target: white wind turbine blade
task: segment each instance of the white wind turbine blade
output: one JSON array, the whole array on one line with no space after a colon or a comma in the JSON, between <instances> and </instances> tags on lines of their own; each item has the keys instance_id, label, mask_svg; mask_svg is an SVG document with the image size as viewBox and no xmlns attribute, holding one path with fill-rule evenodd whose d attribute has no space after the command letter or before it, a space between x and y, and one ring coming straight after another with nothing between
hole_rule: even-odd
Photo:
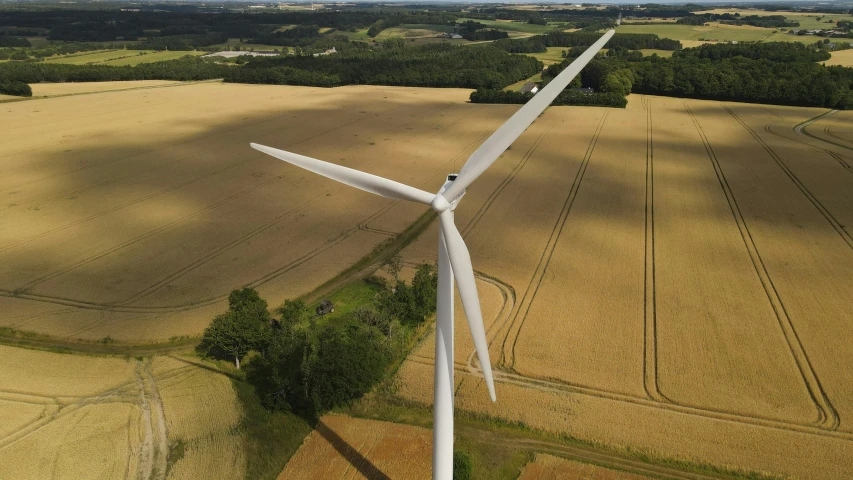
<instances>
[{"instance_id":1,"label":"white wind turbine blade","mask_svg":"<svg viewBox=\"0 0 853 480\"><path fill-rule=\"evenodd\" d=\"M523 106L504 124L487 139L468 159L456 179L441 196L452 202L497 159L534 121L568 85L574 78L594 57L598 52L614 34L615 30L609 30L598 40Z\"/></svg>"},{"instance_id":2,"label":"white wind turbine blade","mask_svg":"<svg viewBox=\"0 0 853 480\"><path fill-rule=\"evenodd\" d=\"M349 168L293 153L253 143L250 143L251 147L257 150L294 165L353 187L388 198L411 201L430 205L435 195L398 182Z\"/></svg>"},{"instance_id":3,"label":"white wind turbine blade","mask_svg":"<svg viewBox=\"0 0 853 480\"><path fill-rule=\"evenodd\" d=\"M470 329L491 400L496 401L495 391L486 335L470 255L462 237L454 223L452 211L446 210L440 214L440 224L452 270L454 275L468 323Z\"/></svg>"}]
</instances>

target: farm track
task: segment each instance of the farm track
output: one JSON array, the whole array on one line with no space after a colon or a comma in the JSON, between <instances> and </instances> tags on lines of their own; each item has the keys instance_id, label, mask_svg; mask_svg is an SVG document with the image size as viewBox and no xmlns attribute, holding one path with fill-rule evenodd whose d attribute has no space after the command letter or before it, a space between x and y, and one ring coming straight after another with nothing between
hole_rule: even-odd
<instances>
[{"instance_id":1,"label":"farm track","mask_svg":"<svg viewBox=\"0 0 853 480\"><path fill-rule=\"evenodd\" d=\"M775 151L753 130L744 122L730 109L725 104L721 104L724 109L755 139L772 158L794 184L830 224L842 238L852 250L853 248L853 237L841 225L838 221L808 189L783 161Z\"/></svg>"},{"instance_id":2,"label":"farm track","mask_svg":"<svg viewBox=\"0 0 853 480\"><path fill-rule=\"evenodd\" d=\"M830 110L830 111L803 122L793 127L793 130L798 134L812 138L816 140L849 150L853 150L853 147L828 140L814 135L808 132L806 127L812 123L828 116L835 114L838 110Z\"/></svg>"},{"instance_id":3,"label":"farm track","mask_svg":"<svg viewBox=\"0 0 853 480\"><path fill-rule=\"evenodd\" d=\"M561 234L575 198L582 182L584 174L609 113L605 112L598 124L584 156L557 220L552 228L548 241L537 266L519 305L519 308L508 327L507 333L502 343L501 356L498 363L506 368L512 370L515 362L515 349L519 335L530 309ZM507 345L511 335L512 339L509 355L507 355Z\"/></svg>"},{"instance_id":4,"label":"farm track","mask_svg":"<svg viewBox=\"0 0 853 480\"><path fill-rule=\"evenodd\" d=\"M784 335L790 351L798 367L800 374L819 413L818 426L828 430L836 430L840 423L838 415L825 392L783 303L762 259L754 240L714 151L704 131L687 103L683 103L702 140L708 156L712 163L716 174L753 265ZM732 116L734 113L727 109Z\"/></svg>"},{"instance_id":5,"label":"farm track","mask_svg":"<svg viewBox=\"0 0 853 480\"><path fill-rule=\"evenodd\" d=\"M459 431L462 435L493 445L501 445L516 450L524 450L552 454L565 458L626 472L645 475L666 480L715 480L731 477L727 476L685 471L677 468L664 465L648 463L613 452L609 452L586 446L532 439L518 434L502 431L500 433L467 425L461 425Z\"/></svg>"},{"instance_id":6,"label":"farm track","mask_svg":"<svg viewBox=\"0 0 853 480\"><path fill-rule=\"evenodd\" d=\"M646 113L646 128L647 133L645 207L644 278L644 349L643 353L644 389L650 399L658 401L671 401L662 394L659 387L657 347L657 327L655 277L655 239L654 216L654 157L652 107L650 97L642 96L642 104Z\"/></svg>"}]
</instances>

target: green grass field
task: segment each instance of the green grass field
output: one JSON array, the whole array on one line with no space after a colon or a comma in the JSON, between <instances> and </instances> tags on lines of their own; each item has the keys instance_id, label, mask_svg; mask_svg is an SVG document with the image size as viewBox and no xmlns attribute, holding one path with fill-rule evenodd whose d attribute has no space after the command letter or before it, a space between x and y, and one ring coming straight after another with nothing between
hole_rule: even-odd
<instances>
[{"instance_id":1,"label":"green grass field","mask_svg":"<svg viewBox=\"0 0 853 480\"><path fill-rule=\"evenodd\" d=\"M102 64L106 65L119 66L132 66L144 63L150 63L159 61L172 60L184 57L188 55L197 56L203 55L207 53L202 51L163 51L161 52L151 52L144 55L137 55L126 58L122 58L105 62Z\"/></svg>"},{"instance_id":2,"label":"green grass field","mask_svg":"<svg viewBox=\"0 0 853 480\"><path fill-rule=\"evenodd\" d=\"M101 50L91 52L66 55L51 57L44 60L47 63L56 63L76 65L83 65L91 63L99 63L130 55L136 55L137 51L127 50Z\"/></svg>"},{"instance_id":3,"label":"green grass field","mask_svg":"<svg viewBox=\"0 0 853 480\"><path fill-rule=\"evenodd\" d=\"M475 19L463 18L459 18L456 22L464 22L470 20L484 24L492 28L509 32L520 32L534 34L541 34L549 32L557 28L566 25L562 23L551 23L546 26L530 24L519 22Z\"/></svg>"},{"instance_id":4,"label":"green grass field","mask_svg":"<svg viewBox=\"0 0 853 480\"><path fill-rule=\"evenodd\" d=\"M547 47L548 52L538 53L534 53L527 55L532 56L543 62L546 67L553 64L562 62L564 59L561 53L570 49L566 47Z\"/></svg>"},{"instance_id":5,"label":"green grass field","mask_svg":"<svg viewBox=\"0 0 853 480\"><path fill-rule=\"evenodd\" d=\"M111 50L107 51L97 51L81 54L76 54L54 57L44 60L48 63L58 63L76 65L82 65L91 64L121 66L126 65L133 65L180 58L186 55L202 55L208 52L196 51L169 51L157 52L150 50Z\"/></svg>"},{"instance_id":6,"label":"green grass field","mask_svg":"<svg viewBox=\"0 0 853 480\"><path fill-rule=\"evenodd\" d=\"M453 32L453 27L448 25L407 24L385 29L375 37L378 42L392 37L413 38L436 37L442 33L449 33Z\"/></svg>"}]
</instances>

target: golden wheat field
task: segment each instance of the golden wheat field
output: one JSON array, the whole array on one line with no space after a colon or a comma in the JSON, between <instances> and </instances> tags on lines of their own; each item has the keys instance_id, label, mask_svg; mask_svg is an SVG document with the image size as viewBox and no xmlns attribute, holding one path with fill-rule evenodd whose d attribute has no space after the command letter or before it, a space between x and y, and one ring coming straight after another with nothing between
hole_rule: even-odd
<instances>
[{"instance_id":1,"label":"golden wheat field","mask_svg":"<svg viewBox=\"0 0 853 480\"><path fill-rule=\"evenodd\" d=\"M241 414L236 397L226 377L176 357L139 360L59 354L0 346L0 442L0 478L31 479L62 478L87 479L119 478L162 479L168 471L168 478L239 478L245 470L240 437L234 431ZM170 457L170 451L181 443L183 455Z\"/></svg>"},{"instance_id":2,"label":"golden wheat field","mask_svg":"<svg viewBox=\"0 0 853 480\"><path fill-rule=\"evenodd\" d=\"M314 431L310 434L279 476L280 480L298 479L315 480L397 478L414 479L429 478L431 474L432 432L424 428L372 420L359 419L341 415L327 415L322 417Z\"/></svg>"},{"instance_id":3,"label":"golden wheat field","mask_svg":"<svg viewBox=\"0 0 853 480\"><path fill-rule=\"evenodd\" d=\"M688 100L631 95L627 109L550 108L472 188L455 212L479 277L493 364L496 368L498 403L489 402L471 347L467 326L457 310L457 407L523 422L532 427L687 460L799 478L842 478L853 469L852 351L846 344L853 331L853 296L848 294L853 271L853 151L797 133L793 127L828 110ZM427 403L432 402L430 337L398 371L403 397ZM435 226L403 252L408 263L435 261ZM846 115L825 117L832 131L844 132ZM816 121L807 131L822 128Z\"/></svg>"},{"instance_id":4,"label":"golden wheat field","mask_svg":"<svg viewBox=\"0 0 853 480\"><path fill-rule=\"evenodd\" d=\"M479 107L465 103L466 90L365 87L326 89L201 83L190 85L109 92L3 104L0 122L0 262L0 325L69 338L163 341L175 336L198 335L216 313L222 310L229 290L245 285L257 288L272 305L308 292L338 274L422 215L426 208L384 199L329 182L251 149L248 142L263 143L372 172L432 190L440 186L444 174L462 161L514 108L510 106Z\"/></svg>"},{"instance_id":5,"label":"golden wheat field","mask_svg":"<svg viewBox=\"0 0 853 480\"><path fill-rule=\"evenodd\" d=\"M627 473L565 459L546 454L537 453L533 461L524 467L518 480L571 480L575 479L598 480L642 480L650 477Z\"/></svg>"},{"instance_id":6,"label":"golden wheat field","mask_svg":"<svg viewBox=\"0 0 853 480\"><path fill-rule=\"evenodd\" d=\"M456 407L521 422L534 428L661 456L798 478L845 478L853 468L853 349L848 348L853 327L853 116L838 111L795 131L794 127L828 110L631 95L626 109L550 107L468 191L455 214L476 270L496 380L498 403L489 402L460 305L456 302ZM197 83L4 103L0 111L0 326L69 338L156 341L200 333L236 286L255 286L272 306L322 285L420 217L427 208L375 197L304 172L248 148L249 141L284 148L434 191L517 107L466 104L469 91L361 86L330 89ZM20 469L23 448L44 450L46 460L32 475L76 474L141 476L167 467L174 478L208 477L219 471L238 476L246 468L235 427L241 415L228 380L183 359L125 360L67 356L7 349L0 370L0 414L15 421L0 423L0 465ZM370 476L351 464L417 477L429 475L429 431L328 416L282 473L306 472L314 455L330 455L315 478ZM427 337L398 370L401 396L431 405L433 340ZM402 253L407 266L435 262L438 226L434 223ZM417 462L397 463L386 451L402 438L418 438ZM85 471L71 460L97 451L109 452L102 471ZM76 441L74 425L91 420L109 436ZM184 446L184 456L170 465L166 455L176 441ZM529 472L546 471L555 460L543 460ZM72 458L54 452L74 448Z\"/></svg>"}]
</instances>

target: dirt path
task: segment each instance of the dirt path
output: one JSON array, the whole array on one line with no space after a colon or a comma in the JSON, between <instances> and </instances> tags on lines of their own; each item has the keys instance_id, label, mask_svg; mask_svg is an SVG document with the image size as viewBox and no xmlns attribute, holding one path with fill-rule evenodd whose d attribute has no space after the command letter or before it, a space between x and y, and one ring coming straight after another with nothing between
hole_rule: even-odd
<instances>
[{"instance_id":1,"label":"dirt path","mask_svg":"<svg viewBox=\"0 0 853 480\"><path fill-rule=\"evenodd\" d=\"M457 435L462 435L486 443L494 445L503 445L510 448L551 454L577 461L632 473L668 480L712 480L732 478L726 475L685 471L671 466L651 464L612 452L579 445L572 445L529 438L506 431L497 432L477 428L467 425L460 425L457 431Z\"/></svg>"}]
</instances>

